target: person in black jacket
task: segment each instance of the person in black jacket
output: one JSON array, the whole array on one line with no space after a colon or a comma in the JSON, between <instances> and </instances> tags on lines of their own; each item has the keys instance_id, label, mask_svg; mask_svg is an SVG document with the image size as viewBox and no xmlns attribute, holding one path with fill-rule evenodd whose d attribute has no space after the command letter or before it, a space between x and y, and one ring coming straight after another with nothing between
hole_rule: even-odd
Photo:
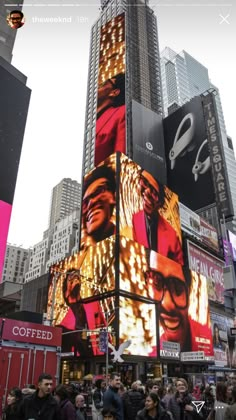
<instances>
[{"instance_id":1,"label":"person in black jacket","mask_svg":"<svg viewBox=\"0 0 236 420\"><path fill-rule=\"evenodd\" d=\"M19 418L19 408L22 398L22 394L21 390L17 387L13 387L9 392L7 399L7 405L3 413L3 420L18 420Z\"/></svg>"},{"instance_id":2,"label":"person in black jacket","mask_svg":"<svg viewBox=\"0 0 236 420\"><path fill-rule=\"evenodd\" d=\"M149 419L156 420L173 420L171 413L170 413L161 406L159 398L157 394L152 392L146 397L145 406L144 410L139 411L137 415L136 420L151 420Z\"/></svg>"},{"instance_id":3,"label":"person in black jacket","mask_svg":"<svg viewBox=\"0 0 236 420\"><path fill-rule=\"evenodd\" d=\"M26 420L30 419L39 420L61 420L60 411L59 405L55 399L51 394L52 387L53 383L51 375L44 373L39 376L38 381L38 387L35 393L30 396L25 397L22 402L20 408L19 412L19 416L20 420Z\"/></svg>"},{"instance_id":4,"label":"person in black jacket","mask_svg":"<svg viewBox=\"0 0 236 420\"><path fill-rule=\"evenodd\" d=\"M124 420L123 406L123 402L118 392L118 391L120 387L120 374L116 372L112 372L110 376L110 384L108 388L105 392L103 398L103 402L104 408L110 407L113 406L116 412L116 416L117 420Z\"/></svg>"},{"instance_id":5,"label":"person in black jacket","mask_svg":"<svg viewBox=\"0 0 236 420\"><path fill-rule=\"evenodd\" d=\"M138 412L139 411L144 407L145 400L145 396L143 391L136 381L131 386L131 390L128 391L124 393L122 397L123 401L124 409L124 414L125 420L135 420Z\"/></svg>"}]
</instances>

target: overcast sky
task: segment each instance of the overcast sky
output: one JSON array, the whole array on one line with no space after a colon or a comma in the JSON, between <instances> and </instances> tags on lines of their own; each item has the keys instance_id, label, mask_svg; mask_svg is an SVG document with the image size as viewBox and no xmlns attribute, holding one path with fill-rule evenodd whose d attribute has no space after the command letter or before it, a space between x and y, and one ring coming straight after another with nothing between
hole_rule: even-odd
<instances>
[{"instance_id":1,"label":"overcast sky","mask_svg":"<svg viewBox=\"0 0 236 420\"><path fill-rule=\"evenodd\" d=\"M24 11L27 23L17 33L12 64L28 77L27 85L31 88L32 92L12 213L8 242L29 247L40 241L44 230L48 228L48 218L52 188L63 178L68 177L81 181L81 171L88 65L90 37L90 30L99 13L99 2L88 0L84 6L81 1L25 1ZM221 98L227 130L233 139L236 151L235 104L236 93L235 84L236 73L235 58L235 45L236 33L235 5L230 2L217 0L206 4L206 0L195 2L185 0L186 4L175 1L150 2L157 16L160 50L167 46L178 52L185 50L208 68L211 81L220 89ZM55 18L55 22L46 22L44 18ZM66 18L67 22L61 22L60 18Z\"/></svg>"}]
</instances>

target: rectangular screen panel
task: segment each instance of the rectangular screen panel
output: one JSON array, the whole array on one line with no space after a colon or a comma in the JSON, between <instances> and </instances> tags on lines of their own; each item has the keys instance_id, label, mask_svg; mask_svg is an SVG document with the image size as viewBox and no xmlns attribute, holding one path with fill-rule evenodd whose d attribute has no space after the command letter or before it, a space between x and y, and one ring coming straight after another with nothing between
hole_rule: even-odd
<instances>
[{"instance_id":1,"label":"rectangular screen panel","mask_svg":"<svg viewBox=\"0 0 236 420\"><path fill-rule=\"evenodd\" d=\"M0 280L1 282L2 274L2 269L4 264L4 260L6 247L8 232L10 220L11 215L12 205L0 200Z\"/></svg>"},{"instance_id":2,"label":"rectangular screen panel","mask_svg":"<svg viewBox=\"0 0 236 420\"><path fill-rule=\"evenodd\" d=\"M125 93L125 15L123 12L101 27L100 42L99 71L98 77L97 106L96 136L95 147L95 166L117 150L126 154L126 116Z\"/></svg>"},{"instance_id":3,"label":"rectangular screen panel","mask_svg":"<svg viewBox=\"0 0 236 420\"><path fill-rule=\"evenodd\" d=\"M183 260L182 243L179 212L178 201L178 196L152 176L149 172L146 171L134 162L122 154L121 156L120 173L120 234L134 240L142 245L182 264Z\"/></svg>"}]
</instances>

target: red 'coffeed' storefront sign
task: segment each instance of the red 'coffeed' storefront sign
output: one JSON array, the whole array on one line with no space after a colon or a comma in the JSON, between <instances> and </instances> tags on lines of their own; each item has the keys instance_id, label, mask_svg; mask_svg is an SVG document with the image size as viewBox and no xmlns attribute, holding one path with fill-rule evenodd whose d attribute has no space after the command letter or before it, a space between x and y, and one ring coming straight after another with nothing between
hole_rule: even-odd
<instances>
[{"instance_id":1,"label":"red 'coffeed' storefront sign","mask_svg":"<svg viewBox=\"0 0 236 420\"><path fill-rule=\"evenodd\" d=\"M49 346L61 347L62 332L61 328L51 327L39 324L25 322L8 319L0 319L0 338L3 340L31 343L44 345Z\"/></svg>"}]
</instances>

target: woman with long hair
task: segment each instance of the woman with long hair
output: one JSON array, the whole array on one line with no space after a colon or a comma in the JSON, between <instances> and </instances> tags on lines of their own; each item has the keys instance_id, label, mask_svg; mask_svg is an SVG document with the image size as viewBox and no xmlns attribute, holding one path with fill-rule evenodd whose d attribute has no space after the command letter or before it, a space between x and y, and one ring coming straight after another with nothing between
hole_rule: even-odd
<instances>
[{"instance_id":1,"label":"woman with long hair","mask_svg":"<svg viewBox=\"0 0 236 420\"><path fill-rule=\"evenodd\" d=\"M7 405L4 411L3 416L3 420L18 420L19 418L19 408L22 398L22 394L21 390L17 387L13 387L9 392L7 399Z\"/></svg>"}]
</instances>

